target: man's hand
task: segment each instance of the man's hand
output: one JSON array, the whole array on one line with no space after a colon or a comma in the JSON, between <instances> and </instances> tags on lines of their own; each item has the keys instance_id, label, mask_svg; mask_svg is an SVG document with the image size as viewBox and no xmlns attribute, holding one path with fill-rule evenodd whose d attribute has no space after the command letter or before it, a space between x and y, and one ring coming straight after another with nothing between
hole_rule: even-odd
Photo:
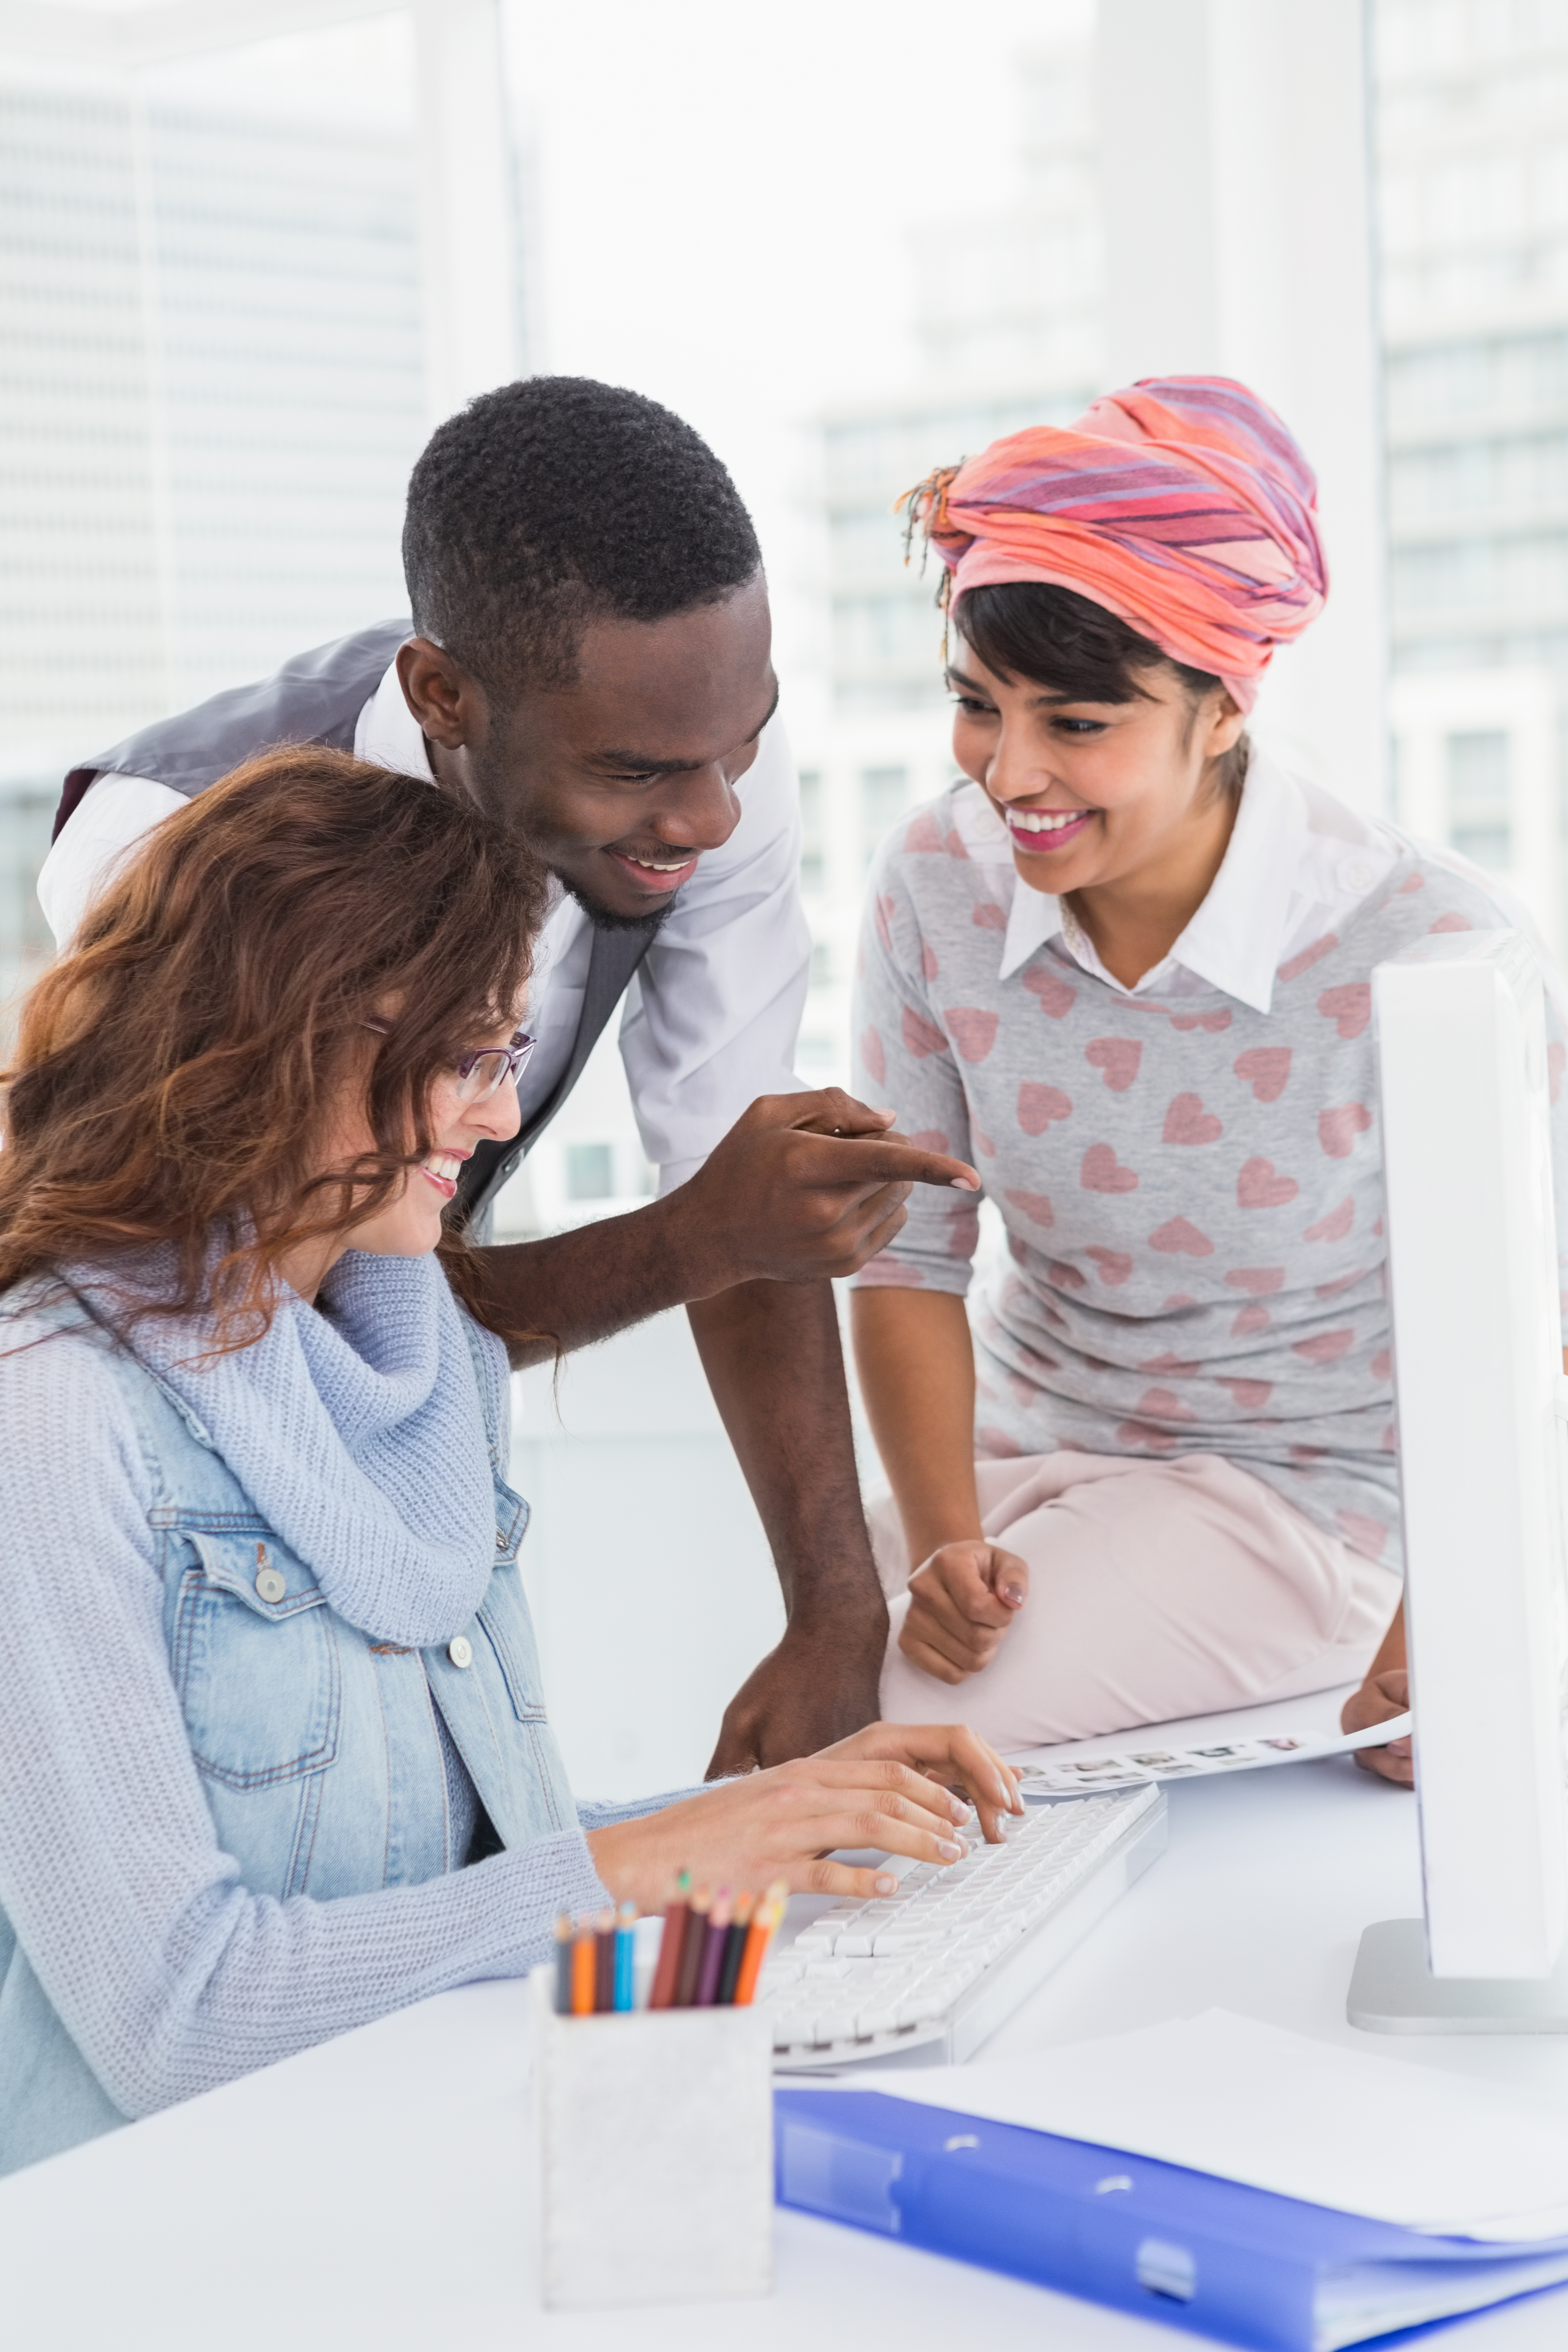
<instances>
[{"instance_id":1,"label":"man's hand","mask_svg":"<svg viewBox=\"0 0 1568 2352\"><path fill-rule=\"evenodd\" d=\"M1409 1675L1405 1666L1389 1667L1378 1672L1375 1667L1342 1710L1342 1730L1356 1731L1405 1713L1409 1707ZM1409 1734L1379 1748L1365 1748L1354 1752L1357 1766L1399 1787L1414 1789L1413 1739Z\"/></svg>"},{"instance_id":2,"label":"man's hand","mask_svg":"<svg viewBox=\"0 0 1568 2352\"><path fill-rule=\"evenodd\" d=\"M724 1712L720 1738L705 1777L710 1780L773 1766L827 1747L878 1719L879 1671L886 1641L885 1608L879 1624L846 1625L839 1635L792 1627L750 1675Z\"/></svg>"},{"instance_id":3,"label":"man's hand","mask_svg":"<svg viewBox=\"0 0 1568 2352\"><path fill-rule=\"evenodd\" d=\"M892 1112L869 1109L837 1088L758 1098L688 1181L637 1211L532 1242L483 1246L475 1253L480 1283L477 1318L506 1340L513 1369L521 1369L607 1338L679 1304L699 1310L744 1285L802 1286L849 1276L886 1245L905 1222L904 1200L917 1181L973 1195L981 1181L968 1163L912 1146L891 1130Z\"/></svg>"},{"instance_id":4,"label":"man's hand","mask_svg":"<svg viewBox=\"0 0 1568 2352\"><path fill-rule=\"evenodd\" d=\"M961 1160L911 1145L891 1131L892 1112L868 1108L837 1088L758 1098L714 1149L702 1168L664 1202L689 1272L684 1296L693 1301L757 1278L797 1283L848 1276L886 1246L905 1222L904 1202L915 1181L974 1194L981 1187L976 1170Z\"/></svg>"},{"instance_id":5,"label":"man's hand","mask_svg":"<svg viewBox=\"0 0 1568 2352\"><path fill-rule=\"evenodd\" d=\"M1018 1557L981 1538L957 1540L938 1549L910 1580L910 1604L899 1637L899 1647L914 1664L943 1682L955 1685L991 1664L1016 1614L1027 1600L1028 1570Z\"/></svg>"}]
</instances>

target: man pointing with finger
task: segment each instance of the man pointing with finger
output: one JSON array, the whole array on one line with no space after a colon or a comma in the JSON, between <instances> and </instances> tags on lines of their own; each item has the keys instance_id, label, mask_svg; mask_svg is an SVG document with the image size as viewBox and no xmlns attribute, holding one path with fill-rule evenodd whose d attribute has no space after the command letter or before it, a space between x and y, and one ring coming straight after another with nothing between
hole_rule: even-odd
<instances>
[{"instance_id":1,"label":"man pointing with finger","mask_svg":"<svg viewBox=\"0 0 1568 2352\"><path fill-rule=\"evenodd\" d=\"M831 1278L853 1273L893 1235L911 1182L976 1185L965 1165L885 1137L887 1118L837 1093L801 1092L792 1065L811 950L799 898L795 780L778 720L766 593L755 534L727 473L691 429L653 402L585 380L536 377L488 394L438 429L413 473L403 549L414 615L374 626L289 663L274 677L153 726L72 772L38 892L58 939L68 940L102 874L145 829L256 752L283 741L328 742L464 797L530 839L555 877L556 897L539 944L527 1023L537 1045L519 1084L520 1131L468 1163L462 1194L482 1236L489 1202L567 1096L597 1037L624 997L620 1043L645 1148L660 1172L659 1197L640 1211L542 1241L486 1250L487 1288L496 1328L550 1335L513 1348L513 1362L591 1342L674 1305L685 1303L710 1382L768 1535L787 1607L786 1633L729 1706L711 1770L780 1761L817 1748L875 1718L887 1620L861 1516Z\"/></svg>"}]
</instances>

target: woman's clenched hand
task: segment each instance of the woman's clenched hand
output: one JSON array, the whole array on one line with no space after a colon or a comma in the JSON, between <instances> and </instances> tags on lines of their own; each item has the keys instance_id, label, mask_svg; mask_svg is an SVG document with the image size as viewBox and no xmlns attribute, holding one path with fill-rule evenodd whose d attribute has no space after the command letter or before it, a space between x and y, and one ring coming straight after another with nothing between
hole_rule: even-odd
<instances>
[{"instance_id":1,"label":"woman's clenched hand","mask_svg":"<svg viewBox=\"0 0 1568 2352\"><path fill-rule=\"evenodd\" d=\"M937 1549L910 1579L909 1610L899 1635L899 1646L913 1664L945 1683L955 1684L982 1670L993 1659L1013 1620L1027 1599L1028 1571L1022 1559L981 1538L954 1541Z\"/></svg>"}]
</instances>

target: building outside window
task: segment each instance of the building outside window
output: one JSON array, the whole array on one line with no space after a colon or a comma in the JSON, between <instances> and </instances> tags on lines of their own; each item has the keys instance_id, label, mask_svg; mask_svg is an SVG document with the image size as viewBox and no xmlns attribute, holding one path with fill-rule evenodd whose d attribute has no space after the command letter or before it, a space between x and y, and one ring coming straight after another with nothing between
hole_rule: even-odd
<instances>
[{"instance_id":1,"label":"building outside window","mask_svg":"<svg viewBox=\"0 0 1568 2352\"><path fill-rule=\"evenodd\" d=\"M1492 871L1507 872L1515 862L1509 733L1500 729L1451 732L1447 738L1447 831L1451 845L1463 855Z\"/></svg>"},{"instance_id":2,"label":"building outside window","mask_svg":"<svg viewBox=\"0 0 1568 2352\"><path fill-rule=\"evenodd\" d=\"M240 72L225 104L159 98L156 81L111 90L23 78L12 68L0 84L0 424L8 455L0 530L11 653L0 682L0 722L6 757L35 746L63 767L163 712L263 672L290 653L404 606L397 535L404 485L425 431L413 128L375 129L351 120L323 137L320 122L247 102Z\"/></svg>"},{"instance_id":3,"label":"building outside window","mask_svg":"<svg viewBox=\"0 0 1568 2352\"><path fill-rule=\"evenodd\" d=\"M13 1034L16 1001L41 971L54 949L36 896L36 878L49 842L58 794L54 782L24 775L8 779L0 772L0 1042L7 1046Z\"/></svg>"},{"instance_id":4,"label":"building outside window","mask_svg":"<svg viewBox=\"0 0 1568 2352\"><path fill-rule=\"evenodd\" d=\"M1378 191L1394 724L1398 745L1398 815L1499 875L1524 898L1553 946L1563 947L1563 722L1568 675L1568 10L1502 0L1373 0L1374 135Z\"/></svg>"}]
</instances>

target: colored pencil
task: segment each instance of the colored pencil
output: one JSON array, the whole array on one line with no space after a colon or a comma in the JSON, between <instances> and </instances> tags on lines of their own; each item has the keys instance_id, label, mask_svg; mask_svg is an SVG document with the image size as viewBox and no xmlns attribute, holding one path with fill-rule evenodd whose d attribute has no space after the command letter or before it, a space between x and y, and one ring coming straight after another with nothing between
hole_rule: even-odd
<instances>
[{"instance_id":1,"label":"colored pencil","mask_svg":"<svg viewBox=\"0 0 1568 2352\"><path fill-rule=\"evenodd\" d=\"M731 1898L727 1889L721 1889L712 1904L700 1959L694 2004L699 2007L710 2007L716 2003L727 1945L732 1909Z\"/></svg>"},{"instance_id":2,"label":"colored pencil","mask_svg":"<svg viewBox=\"0 0 1568 2352\"><path fill-rule=\"evenodd\" d=\"M619 2012L631 2011L635 2005L635 1927L637 1916L636 1905L624 1901L619 1909L615 1939L614 1977L614 2009Z\"/></svg>"},{"instance_id":3,"label":"colored pencil","mask_svg":"<svg viewBox=\"0 0 1568 2352\"><path fill-rule=\"evenodd\" d=\"M705 1942L711 1896L708 1887L697 1887L691 1894L683 1939L679 1977L673 2006L683 2008L693 2006Z\"/></svg>"},{"instance_id":4,"label":"colored pencil","mask_svg":"<svg viewBox=\"0 0 1568 2352\"><path fill-rule=\"evenodd\" d=\"M595 2013L606 2013L613 2010L615 1991L616 1933L616 1916L613 1908L605 1908L597 1915L595 1923L595 1996L594 2006Z\"/></svg>"},{"instance_id":5,"label":"colored pencil","mask_svg":"<svg viewBox=\"0 0 1568 2352\"><path fill-rule=\"evenodd\" d=\"M749 1892L743 1892L735 1902L733 1917L729 1928L716 2000L720 2005L731 2005L754 1908L754 1896Z\"/></svg>"},{"instance_id":6,"label":"colored pencil","mask_svg":"<svg viewBox=\"0 0 1568 2352\"><path fill-rule=\"evenodd\" d=\"M783 1916L788 1892L786 1882L777 1881L769 1888L763 1903L754 1913L735 1988L735 2005L751 2005L759 1974L773 1933Z\"/></svg>"},{"instance_id":7,"label":"colored pencil","mask_svg":"<svg viewBox=\"0 0 1568 2352\"><path fill-rule=\"evenodd\" d=\"M573 1948L572 2009L574 2015L588 2015L594 2013L595 1990L596 1961L595 1941L591 1918L579 1921Z\"/></svg>"},{"instance_id":8,"label":"colored pencil","mask_svg":"<svg viewBox=\"0 0 1568 2352\"><path fill-rule=\"evenodd\" d=\"M556 1948L555 2010L558 2014L571 2015L573 2006L573 1924L569 1914L562 1913L557 1918L554 1930Z\"/></svg>"},{"instance_id":9,"label":"colored pencil","mask_svg":"<svg viewBox=\"0 0 1568 2352\"><path fill-rule=\"evenodd\" d=\"M689 1873L682 1870L676 1882L674 1895L665 1912L660 1945L649 2001L650 2009L663 2009L672 2006L677 1987L688 1908L687 1897L689 1885Z\"/></svg>"}]
</instances>

